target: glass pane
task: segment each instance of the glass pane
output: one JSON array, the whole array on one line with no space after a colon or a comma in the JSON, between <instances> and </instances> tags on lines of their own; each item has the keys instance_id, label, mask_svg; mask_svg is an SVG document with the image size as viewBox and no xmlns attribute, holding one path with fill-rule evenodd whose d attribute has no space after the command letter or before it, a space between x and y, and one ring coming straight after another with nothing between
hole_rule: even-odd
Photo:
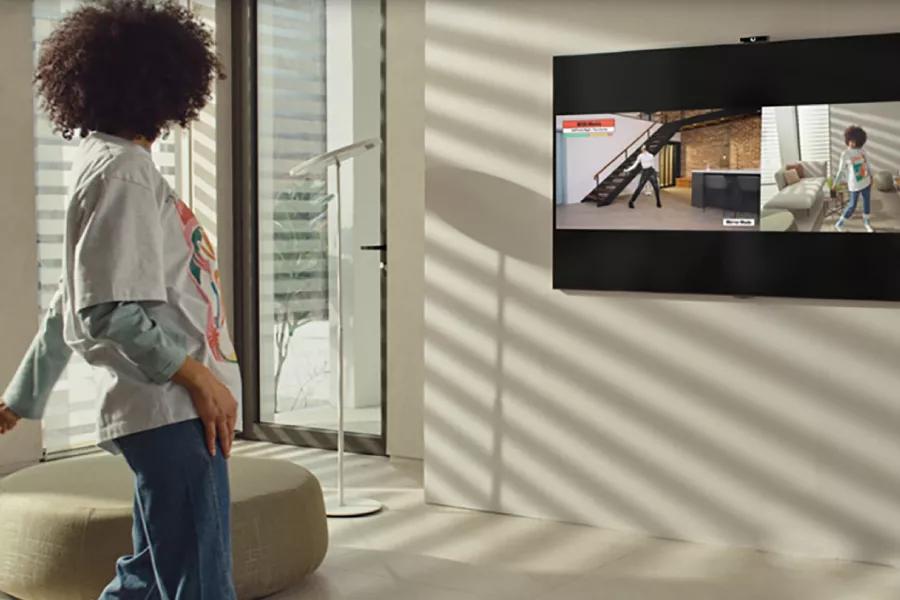
<instances>
[{"instance_id":1,"label":"glass pane","mask_svg":"<svg viewBox=\"0 0 900 600\"><path fill-rule=\"evenodd\" d=\"M338 388L337 227L336 173L334 168L314 170L293 178L289 171L303 161L354 142L379 136L381 119L381 18L379 2L330 3L325 0L260 0L257 10L257 64L260 315L261 422L330 430L336 429ZM359 246L379 243L381 227L381 175L380 148L342 165L341 190L342 299L346 425L348 431L381 434L381 276L378 253L359 250Z\"/></svg>"}]
</instances>

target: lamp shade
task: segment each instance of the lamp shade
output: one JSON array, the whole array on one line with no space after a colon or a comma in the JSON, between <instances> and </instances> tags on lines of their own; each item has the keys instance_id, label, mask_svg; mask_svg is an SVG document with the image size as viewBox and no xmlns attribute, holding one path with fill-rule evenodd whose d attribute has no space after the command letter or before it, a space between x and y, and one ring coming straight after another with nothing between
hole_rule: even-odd
<instances>
[{"instance_id":1,"label":"lamp shade","mask_svg":"<svg viewBox=\"0 0 900 600\"><path fill-rule=\"evenodd\" d=\"M345 146L341 148L324 153L309 159L295 166L289 171L289 175L294 177L303 175L320 168L326 167L361 155L381 145L381 140L378 138L372 138Z\"/></svg>"}]
</instances>

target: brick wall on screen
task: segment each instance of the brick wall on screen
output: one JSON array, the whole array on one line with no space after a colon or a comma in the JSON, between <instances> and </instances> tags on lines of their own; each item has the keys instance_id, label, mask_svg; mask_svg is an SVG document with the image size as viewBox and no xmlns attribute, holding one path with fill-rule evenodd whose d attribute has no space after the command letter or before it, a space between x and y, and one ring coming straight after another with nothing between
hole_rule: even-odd
<instances>
[{"instance_id":1,"label":"brick wall on screen","mask_svg":"<svg viewBox=\"0 0 900 600\"><path fill-rule=\"evenodd\" d=\"M734 122L730 126L731 168L752 168L756 169L760 168L761 152L761 117L754 117Z\"/></svg>"},{"instance_id":2,"label":"brick wall on screen","mask_svg":"<svg viewBox=\"0 0 900 600\"><path fill-rule=\"evenodd\" d=\"M682 132L682 173L687 177L691 171L705 169L708 164L712 168L747 169L760 167L761 117L752 117L720 125L694 129Z\"/></svg>"}]
</instances>

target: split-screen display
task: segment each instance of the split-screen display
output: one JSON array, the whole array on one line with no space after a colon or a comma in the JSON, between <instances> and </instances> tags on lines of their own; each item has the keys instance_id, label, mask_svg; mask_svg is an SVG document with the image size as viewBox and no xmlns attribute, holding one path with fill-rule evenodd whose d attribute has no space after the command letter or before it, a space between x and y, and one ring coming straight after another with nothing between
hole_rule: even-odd
<instances>
[{"instance_id":1,"label":"split-screen display","mask_svg":"<svg viewBox=\"0 0 900 600\"><path fill-rule=\"evenodd\" d=\"M556 226L560 229L774 232L892 233L900 230L900 102L721 108L561 115L556 116Z\"/></svg>"}]
</instances>

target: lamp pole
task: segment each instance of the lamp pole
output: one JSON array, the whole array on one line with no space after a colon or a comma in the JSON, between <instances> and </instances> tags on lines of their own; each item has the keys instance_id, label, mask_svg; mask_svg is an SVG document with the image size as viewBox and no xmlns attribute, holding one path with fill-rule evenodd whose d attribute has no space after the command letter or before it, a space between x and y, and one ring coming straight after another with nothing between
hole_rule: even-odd
<instances>
[{"instance_id":1,"label":"lamp pole","mask_svg":"<svg viewBox=\"0 0 900 600\"><path fill-rule=\"evenodd\" d=\"M381 140L371 139L346 146L310 159L290 170L291 177L306 174L316 168L326 168L334 164L336 170L335 197L336 251L337 263L336 268L335 297L337 321L336 340L338 358L336 366L337 372L337 407L338 411L337 442L337 491L336 498L326 498L326 514L330 517L354 517L370 515L379 512L383 507L381 503L375 500L362 498L346 498L344 480L345 428L345 386L343 318L344 312L342 288L343 274L342 174L341 169L343 162L360 155L379 146Z\"/></svg>"}]
</instances>

